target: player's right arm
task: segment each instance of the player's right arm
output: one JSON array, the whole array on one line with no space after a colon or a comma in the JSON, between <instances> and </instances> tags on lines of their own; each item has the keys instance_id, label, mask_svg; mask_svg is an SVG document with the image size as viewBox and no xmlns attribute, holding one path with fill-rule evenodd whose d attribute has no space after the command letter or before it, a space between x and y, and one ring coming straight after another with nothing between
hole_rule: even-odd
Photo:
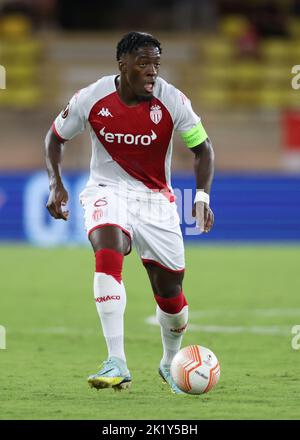
<instances>
[{"instance_id":1,"label":"player's right arm","mask_svg":"<svg viewBox=\"0 0 300 440\"><path fill-rule=\"evenodd\" d=\"M63 184L62 178L61 167L64 145L66 141L71 139L81 132L85 129L85 119L82 112L82 105L80 92L73 96L65 110L60 113L55 120L52 126L48 132L45 139L45 156L46 164L49 180L49 186L50 192L47 204L46 206L51 216L57 219L67 220L69 212L63 209L68 200L68 194Z\"/></svg>"},{"instance_id":2,"label":"player's right arm","mask_svg":"<svg viewBox=\"0 0 300 440\"><path fill-rule=\"evenodd\" d=\"M50 192L47 204L46 206L51 216L57 219L67 220L69 212L67 211L63 211L62 207L66 205L68 200L68 194L62 182L61 169L61 165L63 153L63 144L62 139L59 139L52 128L48 132L45 139L45 154L46 164L49 180L49 188Z\"/></svg>"}]
</instances>

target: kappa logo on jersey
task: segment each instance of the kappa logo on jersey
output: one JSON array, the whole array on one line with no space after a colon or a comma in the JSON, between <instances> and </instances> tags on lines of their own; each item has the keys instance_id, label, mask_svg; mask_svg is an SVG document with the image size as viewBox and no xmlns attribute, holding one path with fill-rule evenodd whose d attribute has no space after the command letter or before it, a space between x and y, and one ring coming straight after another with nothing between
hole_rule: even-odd
<instances>
[{"instance_id":1,"label":"kappa logo on jersey","mask_svg":"<svg viewBox=\"0 0 300 440\"><path fill-rule=\"evenodd\" d=\"M108 108L104 108L104 107L98 112L100 113L96 114L104 117L113 117L113 116L110 112Z\"/></svg>"},{"instance_id":2,"label":"kappa logo on jersey","mask_svg":"<svg viewBox=\"0 0 300 440\"><path fill-rule=\"evenodd\" d=\"M107 296L99 297L95 298L95 301L99 303L108 301L113 300L120 300L120 296L118 295L111 295L113 296L108 295Z\"/></svg>"},{"instance_id":3,"label":"kappa logo on jersey","mask_svg":"<svg viewBox=\"0 0 300 440\"><path fill-rule=\"evenodd\" d=\"M158 105L152 105L150 109L150 117L152 121L156 124L157 124L161 121L162 117L162 111L160 106Z\"/></svg>"},{"instance_id":4,"label":"kappa logo on jersey","mask_svg":"<svg viewBox=\"0 0 300 440\"><path fill-rule=\"evenodd\" d=\"M105 127L103 127L99 132L100 135L104 137L106 142L110 143L114 143L115 142L119 144L124 143L128 145L140 145L147 146L151 144L151 142L157 139L157 137L156 133L152 130L151 131L151 135L144 135L138 134L138 135L119 133L113 133L105 132Z\"/></svg>"}]
</instances>

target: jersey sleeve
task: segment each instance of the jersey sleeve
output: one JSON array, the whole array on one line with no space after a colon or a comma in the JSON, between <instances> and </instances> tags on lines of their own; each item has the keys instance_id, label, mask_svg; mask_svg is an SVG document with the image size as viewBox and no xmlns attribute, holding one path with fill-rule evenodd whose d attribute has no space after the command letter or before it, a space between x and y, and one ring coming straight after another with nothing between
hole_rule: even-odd
<instances>
[{"instance_id":1,"label":"jersey sleeve","mask_svg":"<svg viewBox=\"0 0 300 440\"><path fill-rule=\"evenodd\" d=\"M83 115L82 101L80 95L80 91L73 96L69 102L66 107L56 118L53 123L52 127L54 132L58 138L62 141L70 140L78 134L84 131L86 125L86 121Z\"/></svg>"},{"instance_id":2,"label":"jersey sleeve","mask_svg":"<svg viewBox=\"0 0 300 440\"><path fill-rule=\"evenodd\" d=\"M187 147L192 148L200 144L208 138L207 134L201 122L200 118L193 110L190 100L181 92L177 89L175 89L176 93L176 107L175 122L174 126L175 130L179 132L181 137L183 141Z\"/></svg>"}]
</instances>

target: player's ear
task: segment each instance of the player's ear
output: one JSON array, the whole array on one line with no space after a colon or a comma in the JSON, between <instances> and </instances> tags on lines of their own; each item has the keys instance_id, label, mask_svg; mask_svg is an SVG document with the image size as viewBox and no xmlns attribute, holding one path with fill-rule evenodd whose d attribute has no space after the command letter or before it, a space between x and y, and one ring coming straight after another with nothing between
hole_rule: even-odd
<instances>
[{"instance_id":1,"label":"player's ear","mask_svg":"<svg viewBox=\"0 0 300 440\"><path fill-rule=\"evenodd\" d=\"M127 66L126 62L124 62L120 61L119 64L119 69L121 73L126 73L127 71Z\"/></svg>"},{"instance_id":2,"label":"player's ear","mask_svg":"<svg viewBox=\"0 0 300 440\"><path fill-rule=\"evenodd\" d=\"M119 71L122 72L122 65L123 65L122 61L118 61L118 63Z\"/></svg>"},{"instance_id":3,"label":"player's ear","mask_svg":"<svg viewBox=\"0 0 300 440\"><path fill-rule=\"evenodd\" d=\"M127 71L127 65L126 61L123 56L118 62L118 66L121 73L126 73Z\"/></svg>"}]
</instances>

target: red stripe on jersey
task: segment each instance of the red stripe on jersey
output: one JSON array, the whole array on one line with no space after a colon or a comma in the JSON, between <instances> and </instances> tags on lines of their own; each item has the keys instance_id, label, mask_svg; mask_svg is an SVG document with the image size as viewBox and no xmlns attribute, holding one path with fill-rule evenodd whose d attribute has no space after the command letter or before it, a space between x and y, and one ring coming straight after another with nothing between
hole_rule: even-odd
<instances>
[{"instance_id":1,"label":"red stripe on jersey","mask_svg":"<svg viewBox=\"0 0 300 440\"><path fill-rule=\"evenodd\" d=\"M173 121L167 109L159 99L153 97L150 101L144 101L133 107L126 106L120 99L118 93L114 92L98 101L92 108L89 115L89 121L98 139L110 155L128 174L144 184L148 188L154 191L161 191L170 199L171 192L166 179L166 158L173 131Z\"/></svg>"}]
</instances>

